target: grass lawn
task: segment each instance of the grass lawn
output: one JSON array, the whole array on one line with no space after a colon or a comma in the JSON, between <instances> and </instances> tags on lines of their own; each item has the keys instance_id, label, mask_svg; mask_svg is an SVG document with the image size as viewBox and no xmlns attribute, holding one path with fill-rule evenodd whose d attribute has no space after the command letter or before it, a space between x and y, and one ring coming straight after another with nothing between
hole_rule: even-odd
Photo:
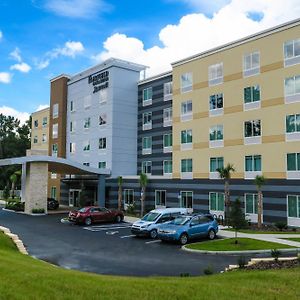
<instances>
[{"instance_id":1,"label":"grass lawn","mask_svg":"<svg viewBox=\"0 0 300 300\"><path fill-rule=\"evenodd\" d=\"M300 268L263 271L239 271L202 277L181 278L177 277L154 277L146 278L105 276L70 270L65 270L19 253L4 235L0 232L0 299L73 299L130 300L158 299L163 300L168 299L172 300L197 299L242 299L259 299L269 300L280 299L300 299L300 287L295 283L300 281Z\"/></svg>"},{"instance_id":2,"label":"grass lawn","mask_svg":"<svg viewBox=\"0 0 300 300\"><path fill-rule=\"evenodd\" d=\"M222 239L211 241L200 242L187 245L187 248L198 250L219 251L232 251L255 250L262 250L273 249L294 248L287 245L276 243L271 242L263 241L247 238L238 238L238 244L235 244L235 238L225 238L227 239Z\"/></svg>"},{"instance_id":3,"label":"grass lawn","mask_svg":"<svg viewBox=\"0 0 300 300\"><path fill-rule=\"evenodd\" d=\"M300 238L284 238L285 240L289 240L297 242L300 242Z\"/></svg>"},{"instance_id":4,"label":"grass lawn","mask_svg":"<svg viewBox=\"0 0 300 300\"><path fill-rule=\"evenodd\" d=\"M300 231L295 231L297 232L291 231L287 232L283 231L263 231L247 229L242 229L237 232L252 234L300 234ZM232 231L234 232L235 230L231 228L227 228L229 229L224 229L224 231Z\"/></svg>"}]
</instances>

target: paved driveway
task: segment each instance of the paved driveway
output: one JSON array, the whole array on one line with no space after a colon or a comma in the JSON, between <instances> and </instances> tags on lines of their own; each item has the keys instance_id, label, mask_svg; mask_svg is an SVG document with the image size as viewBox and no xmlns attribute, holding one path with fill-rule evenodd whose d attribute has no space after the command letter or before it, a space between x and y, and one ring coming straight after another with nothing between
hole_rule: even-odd
<instances>
[{"instance_id":1,"label":"paved driveway","mask_svg":"<svg viewBox=\"0 0 300 300\"><path fill-rule=\"evenodd\" d=\"M4 211L0 209L0 225L10 228L12 232L18 234L23 241L30 255L66 268L75 269L103 274L143 276L178 276L182 273L188 273L192 275L203 275L203 269L210 265L218 272L225 269L229 264L236 264L238 256L206 255L183 252L178 244L167 244L145 238L136 238L131 235L128 223L114 224L104 224L97 226L88 227L66 224L59 222L64 215L30 216Z\"/></svg>"}]
</instances>

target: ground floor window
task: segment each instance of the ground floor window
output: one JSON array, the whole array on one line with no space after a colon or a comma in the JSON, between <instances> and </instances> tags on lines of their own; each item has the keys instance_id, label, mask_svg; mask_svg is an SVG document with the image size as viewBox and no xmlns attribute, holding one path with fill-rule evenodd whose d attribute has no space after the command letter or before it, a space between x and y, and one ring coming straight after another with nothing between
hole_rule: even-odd
<instances>
[{"instance_id":1,"label":"ground floor window","mask_svg":"<svg viewBox=\"0 0 300 300\"><path fill-rule=\"evenodd\" d=\"M155 190L155 205L158 206L166 206L166 191L164 190Z\"/></svg>"},{"instance_id":2,"label":"ground floor window","mask_svg":"<svg viewBox=\"0 0 300 300\"><path fill-rule=\"evenodd\" d=\"M288 213L288 217L295 218L300 218L300 195L288 195L287 197Z\"/></svg>"},{"instance_id":3,"label":"ground floor window","mask_svg":"<svg viewBox=\"0 0 300 300\"><path fill-rule=\"evenodd\" d=\"M258 194L245 194L245 213L248 214L257 214L258 212Z\"/></svg>"},{"instance_id":4,"label":"ground floor window","mask_svg":"<svg viewBox=\"0 0 300 300\"><path fill-rule=\"evenodd\" d=\"M211 211L224 211L224 193L212 192L210 192L209 195L209 207Z\"/></svg>"},{"instance_id":5,"label":"ground floor window","mask_svg":"<svg viewBox=\"0 0 300 300\"><path fill-rule=\"evenodd\" d=\"M193 206L193 192L191 191L181 191L180 203L180 207L188 208L192 208Z\"/></svg>"},{"instance_id":6,"label":"ground floor window","mask_svg":"<svg viewBox=\"0 0 300 300\"><path fill-rule=\"evenodd\" d=\"M125 189L124 192L124 202L126 205L130 205L134 204L134 190L132 189Z\"/></svg>"},{"instance_id":7,"label":"ground floor window","mask_svg":"<svg viewBox=\"0 0 300 300\"><path fill-rule=\"evenodd\" d=\"M51 187L51 198L56 199L57 197L57 193L56 195L57 189L56 187Z\"/></svg>"}]
</instances>

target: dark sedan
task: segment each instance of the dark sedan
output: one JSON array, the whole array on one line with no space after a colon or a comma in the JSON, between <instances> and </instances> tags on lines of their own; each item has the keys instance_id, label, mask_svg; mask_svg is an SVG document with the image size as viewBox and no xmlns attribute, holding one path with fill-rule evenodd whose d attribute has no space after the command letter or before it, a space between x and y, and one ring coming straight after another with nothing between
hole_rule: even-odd
<instances>
[{"instance_id":1,"label":"dark sedan","mask_svg":"<svg viewBox=\"0 0 300 300\"><path fill-rule=\"evenodd\" d=\"M92 224L92 223L109 222L120 222L124 219L124 215L122 211L116 210L110 210L103 207L93 206L88 206L90 207L85 207L78 210L72 211L69 214L69 218L68 216L69 221L73 222L77 224L84 224L88 226Z\"/></svg>"}]
</instances>

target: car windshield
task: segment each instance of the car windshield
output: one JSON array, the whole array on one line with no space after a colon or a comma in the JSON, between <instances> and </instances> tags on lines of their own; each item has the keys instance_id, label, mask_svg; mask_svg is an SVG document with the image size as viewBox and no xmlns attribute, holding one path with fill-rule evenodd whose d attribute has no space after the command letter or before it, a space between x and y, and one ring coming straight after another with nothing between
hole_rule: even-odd
<instances>
[{"instance_id":1,"label":"car windshield","mask_svg":"<svg viewBox=\"0 0 300 300\"><path fill-rule=\"evenodd\" d=\"M179 217L175 218L172 222L171 220L170 224L177 225L183 225L187 223L190 219L190 217Z\"/></svg>"},{"instance_id":2,"label":"car windshield","mask_svg":"<svg viewBox=\"0 0 300 300\"><path fill-rule=\"evenodd\" d=\"M154 213L150 212L146 214L142 219L143 221L147 221L152 222L156 220L160 214L158 213Z\"/></svg>"},{"instance_id":3,"label":"car windshield","mask_svg":"<svg viewBox=\"0 0 300 300\"><path fill-rule=\"evenodd\" d=\"M82 209L78 210L78 212L83 213L85 213L87 210L87 208L80 208Z\"/></svg>"}]
</instances>

